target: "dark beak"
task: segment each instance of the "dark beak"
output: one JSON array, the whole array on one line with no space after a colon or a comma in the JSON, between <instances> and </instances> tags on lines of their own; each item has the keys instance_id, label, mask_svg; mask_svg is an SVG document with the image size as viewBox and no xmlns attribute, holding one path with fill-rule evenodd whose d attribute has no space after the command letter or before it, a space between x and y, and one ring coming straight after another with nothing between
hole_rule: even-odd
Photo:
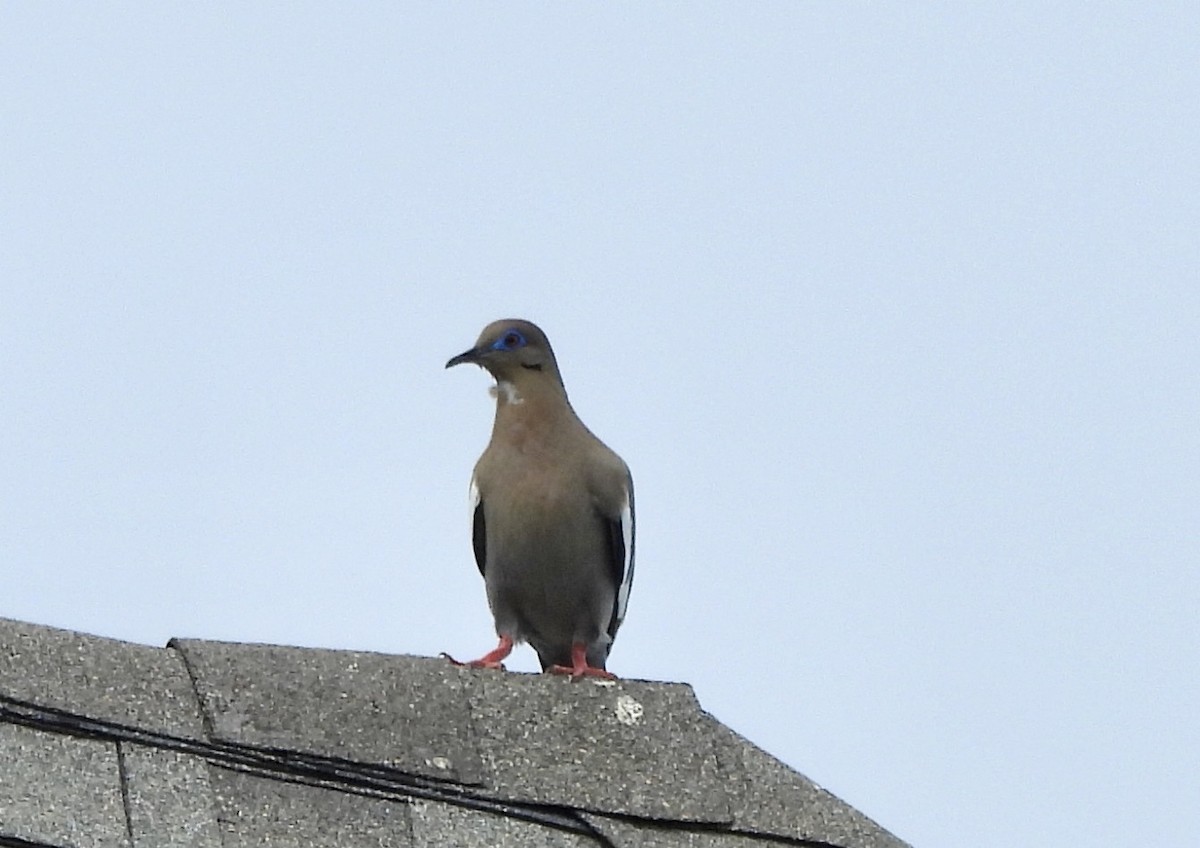
<instances>
[{"instance_id":1,"label":"dark beak","mask_svg":"<svg viewBox=\"0 0 1200 848\"><path fill-rule=\"evenodd\" d=\"M447 368L466 363L471 363L478 364L480 352L474 348L453 357L447 362L445 367Z\"/></svg>"}]
</instances>

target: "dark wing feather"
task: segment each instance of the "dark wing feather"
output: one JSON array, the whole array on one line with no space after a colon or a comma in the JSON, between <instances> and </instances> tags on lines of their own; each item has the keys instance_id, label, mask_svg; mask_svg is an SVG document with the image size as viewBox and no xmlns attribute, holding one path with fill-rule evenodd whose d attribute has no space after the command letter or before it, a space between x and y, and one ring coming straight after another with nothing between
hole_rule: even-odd
<instances>
[{"instance_id":1,"label":"dark wing feather","mask_svg":"<svg viewBox=\"0 0 1200 848\"><path fill-rule=\"evenodd\" d=\"M477 566L481 574L484 575L486 559L486 532L483 501L479 500L475 505L473 513L472 543Z\"/></svg>"}]
</instances>

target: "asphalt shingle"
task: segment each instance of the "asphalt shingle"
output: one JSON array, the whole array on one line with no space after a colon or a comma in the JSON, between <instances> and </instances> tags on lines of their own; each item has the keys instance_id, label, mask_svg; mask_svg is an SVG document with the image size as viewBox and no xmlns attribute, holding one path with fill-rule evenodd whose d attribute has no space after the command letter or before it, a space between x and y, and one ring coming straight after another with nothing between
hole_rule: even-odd
<instances>
[{"instance_id":1,"label":"asphalt shingle","mask_svg":"<svg viewBox=\"0 0 1200 848\"><path fill-rule=\"evenodd\" d=\"M476 783L480 780L479 756L471 738L467 696L464 691L472 676L443 661L347 651L319 651L290 647L184 640L173 640L193 675L214 740L266 749L306 753L378 766L442 780Z\"/></svg>"},{"instance_id":2,"label":"asphalt shingle","mask_svg":"<svg viewBox=\"0 0 1200 848\"><path fill-rule=\"evenodd\" d=\"M663 820L729 822L731 817L725 777L721 772L713 740L690 686L632 681L600 682L588 680L574 682L562 677L476 672L480 684L472 692L472 716L490 776L489 785L498 797Z\"/></svg>"},{"instance_id":3,"label":"asphalt shingle","mask_svg":"<svg viewBox=\"0 0 1200 848\"><path fill-rule=\"evenodd\" d=\"M210 769L216 796L223 848L261 848L266 845L276 848L344 848L348 846L371 846L375 848L412 848L413 844L408 804L404 801L387 800L329 788L313 786L215 767Z\"/></svg>"},{"instance_id":4,"label":"asphalt shingle","mask_svg":"<svg viewBox=\"0 0 1200 848\"><path fill-rule=\"evenodd\" d=\"M621 819L585 813L583 817L616 848L768 848L772 845L783 845L792 843L773 840L765 840L759 837L716 830L704 830Z\"/></svg>"},{"instance_id":5,"label":"asphalt shingle","mask_svg":"<svg viewBox=\"0 0 1200 848\"><path fill-rule=\"evenodd\" d=\"M436 848L440 846L454 846L458 848L495 848L495 846L518 845L524 848L599 848L597 841L590 837L510 817L486 813L440 802L416 801L412 805L413 836L415 848Z\"/></svg>"},{"instance_id":6,"label":"asphalt shingle","mask_svg":"<svg viewBox=\"0 0 1200 848\"><path fill-rule=\"evenodd\" d=\"M60 848L130 848L122 798L120 769L116 745L110 742L45 732L17 725L0 724L0 837Z\"/></svg>"},{"instance_id":7,"label":"asphalt shingle","mask_svg":"<svg viewBox=\"0 0 1200 848\"><path fill-rule=\"evenodd\" d=\"M849 848L903 848L904 843L857 810L710 717L711 730L719 745L722 761L731 764L739 779L729 785L735 799L734 829L751 833L765 833Z\"/></svg>"},{"instance_id":8,"label":"asphalt shingle","mask_svg":"<svg viewBox=\"0 0 1200 848\"><path fill-rule=\"evenodd\" d=\"M189 738L201 738L203 731L193 687L181 660L171 651L0 618L0 697L153 733Z\"/></svg>"},{"instance_id":9,"label":"asphalt shingle","mask_svg":"<svg viewBox=\"0 0 1200 848\"><path fill-rule=\"evenodd\" d=\"M217 828L215 800L209 778L209 766L203 758L178 751L151 747L127 742L119 742L120 760L124 776L130 829L134 848L221 848L220 835Z\"/></svg>"}]
</instances>

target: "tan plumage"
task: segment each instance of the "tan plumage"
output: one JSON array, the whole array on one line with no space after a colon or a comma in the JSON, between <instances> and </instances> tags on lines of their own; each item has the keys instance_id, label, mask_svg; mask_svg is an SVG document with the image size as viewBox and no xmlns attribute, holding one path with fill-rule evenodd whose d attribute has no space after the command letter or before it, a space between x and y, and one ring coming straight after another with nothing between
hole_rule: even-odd
<instances>
[{"instance_id":1,"label":"tan plumage","mask_svg":"<svg viewBox=\"0 0 1200 848\"><path fill-rule=\"evenodd\" d=\"M447 367L469 362L482 366L495 377L496 413L491 440L476 465L472 481L474 547L501 645L471 665L497 668L515 643L528 642L537 652L544 670L603 677L609 648L623 618L633 571L634 524L632 480L625 462L587 429L572 409L549 341L536 325L516 318L488 324L473 348L449 360Z\"/></svg>"}]
</instances>

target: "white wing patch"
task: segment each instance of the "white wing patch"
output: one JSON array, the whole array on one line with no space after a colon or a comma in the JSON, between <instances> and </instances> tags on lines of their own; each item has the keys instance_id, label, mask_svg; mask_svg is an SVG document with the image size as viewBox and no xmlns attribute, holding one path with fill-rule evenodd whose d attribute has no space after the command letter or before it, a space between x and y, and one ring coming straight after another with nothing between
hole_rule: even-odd
<instances>
[{"instance_id":1,"label":"white wing patch","mask_svg":"<svg viewBox=\"0 0 1200 848\"><path fill-rule=\"evenodd\" d=\"M633 504L632 482L627 484L624 501L622 505L620 519L624 545L623 579L618 589L615 611L615 625L612 629L613 633L624 619L632 584L634 572L635 524Z\"/></svg>"},{"instance_id":2,"label":"white wing patch","mask_svg":"<svg viewBox=\"0 0 1200 848\"><path fill-rule=\"evenodd\" d=\"M470 481L469 494L469 504L468 517L470 532L470 537L474 539L475 513L481 501L481 494L475 477L473 474Z\"/></svg>"}]
</instances>

